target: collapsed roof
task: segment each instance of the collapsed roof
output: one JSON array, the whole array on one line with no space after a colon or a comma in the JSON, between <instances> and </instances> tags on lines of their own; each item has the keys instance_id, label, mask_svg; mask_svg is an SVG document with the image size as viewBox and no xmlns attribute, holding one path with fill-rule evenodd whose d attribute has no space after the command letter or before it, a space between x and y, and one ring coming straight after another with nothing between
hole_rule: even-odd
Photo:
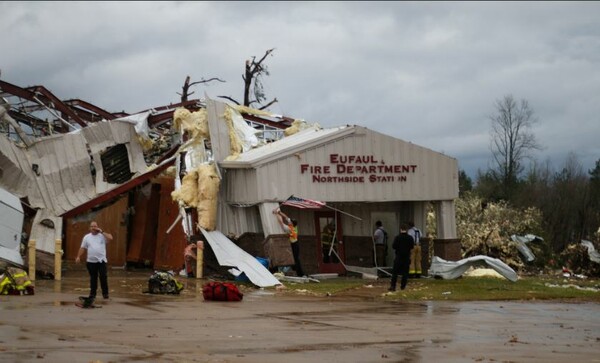
<instances>
[{"instance_id":1,"label":"collapsed roof","mask_svg":"<svg viewBox=\"0 0 600 363\"><path fill-rule=\"evenodd\" d=\"M198 99L162 106L154 107L131 114L124 112L110 112L89 102L78 99L61 100L43 86L20 87L0 80L0 134L0 185L22 198L27 198L31 207L49 209L60 215L77 207L141 175L170 157L179 146L172 136L178 130L173 130L174 110L183 108L194 111L205 108L205 102ZM291 125L291 119L247 108L240 108L250 126L268 137L275 137L271 133L280 131Z\"/></svg>"}]
</instances>

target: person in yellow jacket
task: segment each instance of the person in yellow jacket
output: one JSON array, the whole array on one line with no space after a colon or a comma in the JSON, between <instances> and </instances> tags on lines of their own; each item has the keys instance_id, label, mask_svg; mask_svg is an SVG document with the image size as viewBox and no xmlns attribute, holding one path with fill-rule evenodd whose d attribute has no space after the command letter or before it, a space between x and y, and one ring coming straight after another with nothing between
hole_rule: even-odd
<instances>
[{"instance_id":1,"label":"person in yellow jacket","mask_svg":"<svg viewBox=\"0 0 600 363\"><path fill-rule=\"evenodd\" d=\"M300 277L305 276L301 266L299 245L298 238L298 224L297 220L290 218L285 214L278 208L272 212L276 215L281 226L288 234L294 260L296 274Z\"/></svg>"},{"instance_id":2,"label":"person in yellow jacket","mask_svg":"<svg viewBox=\"0 0 600 363\"><path fill-rule=\"evenodd\" d=\"M28 276L27 272L21 269L13 267L8 267L4 274L0 275L0 294L4 295L13 294L33 294L34 291L32 283Z\"/></svg>"},{"instance_id":3,"label":"person in yellow jacket","mask_svg":"<svg viewBox=\"0 0 600 363\"><path fill-rule=\"evenodd\" d=\"M407 232L409 235L413 237L414 243L414 247L411 253L411 261L409 271L409 275L412 277L420 278L422 273L421 260L422 259L420 241L421 231L416 227L412 221L409 221L408 224L409 228Z\"/></svg>"}]
</instances>

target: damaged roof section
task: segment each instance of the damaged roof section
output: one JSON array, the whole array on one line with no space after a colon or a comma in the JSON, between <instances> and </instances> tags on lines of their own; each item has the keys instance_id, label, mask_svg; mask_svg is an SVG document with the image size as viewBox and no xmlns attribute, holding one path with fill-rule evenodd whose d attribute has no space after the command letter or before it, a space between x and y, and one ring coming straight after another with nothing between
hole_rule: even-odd
<instances>
[{"instance_id":1,"label":"damaged roof section","mask_svg":"<svg viewBox=\"0 0 600 363\"><path fill-rule=\"evenodd\" d=\"M114 121L94 124L78 132L55 135L37 139L28 149L20 148L3 137L0 143L2 154L0 158L0 169L11 173L1 183L21 197L28 197L31 207L51 210L59 215L130 179L132 175L144 173L147 169L133 125L125 122ZM105 175L103 164L108 167L108 175ZM126 179L122 174L123 169L127 169ZM117 180L113 178L116 172L118 176Z\"/></svg>"}]
</instances>

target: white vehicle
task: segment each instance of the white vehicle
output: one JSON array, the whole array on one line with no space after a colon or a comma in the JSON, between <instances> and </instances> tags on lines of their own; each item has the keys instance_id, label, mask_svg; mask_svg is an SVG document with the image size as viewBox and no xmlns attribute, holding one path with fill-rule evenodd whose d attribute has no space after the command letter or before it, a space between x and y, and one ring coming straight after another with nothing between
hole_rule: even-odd
<instances>
[{"instance_id":1,"label":"white vehicle","mask_svg":"<svg viewBox=\"0 0 600 363\"><path fill-rule=\"evenodd\" d=\"M21 236L24 218L24 214L22 206L18 197L0 187L0 260L22 267L24 263L23 259L20 253Z\"/></svg>"}]
</instances>

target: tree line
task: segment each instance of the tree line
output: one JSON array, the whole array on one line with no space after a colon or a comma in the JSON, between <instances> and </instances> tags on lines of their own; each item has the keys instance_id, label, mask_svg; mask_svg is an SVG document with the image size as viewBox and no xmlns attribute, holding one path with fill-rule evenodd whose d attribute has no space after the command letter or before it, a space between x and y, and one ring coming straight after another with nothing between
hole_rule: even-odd
<instances>
[{"instance_id":1,"label":"tree line","mask_svg":"<svg viewBox=\"0 0 600 363\"><path fill-rule=\"evenodd\" d=\"M533 110L526 100L516 101L512 95L508 95L495 103L495 113L490 117L491 123L490 149L494 165L485 171L479 170L474 183L463 170L459 170L459 183L460 197L464 198L474 195L482 200L482 204L503 202L518 210L524 211L529 208L537 208L541 213L541 235L555 254L560 254L566 247L583 239L598 243L600 220L600 159L597 160L593 169L586 171L574 153L567 154L566 161L560 167L554 168L549 161L540 164L532 158L532 152L541 148L531 130L534 123L538 122ZM526 166L528 159L530 163Z\"/></svg>"}]
</instances>

